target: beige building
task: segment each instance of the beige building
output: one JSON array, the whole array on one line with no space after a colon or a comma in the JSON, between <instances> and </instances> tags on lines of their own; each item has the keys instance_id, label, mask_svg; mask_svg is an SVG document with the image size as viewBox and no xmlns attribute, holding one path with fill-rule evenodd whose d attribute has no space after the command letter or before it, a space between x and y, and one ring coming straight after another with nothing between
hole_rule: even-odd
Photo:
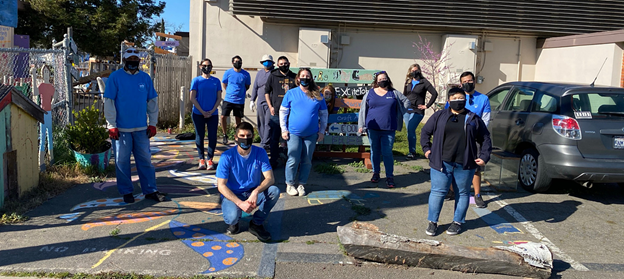
<instances>
[{"instance_id":1,"label":"beige building","mask_svg":"<svg viewBox=\"0 0 624 279\"><path fill-rule=\"evenodd\" d=\"M593 1L591 6L582 1L574 1L546 3L537 0L514 3L501 0L478 2L468 5L459 0L454 6L444 2L362 0L358 1L292 1L204 0L191 1L190 20L190 54L197 63L204 57L212 59L219 79L225 69L231 68L230 58L239 54L243 59L243 67L256 69L261 66L259 61L263 54L271 54L275 58L281 55L287 56L293 66L306 66L324 68L375 69L387 71L396 86L401 88L409 65L413 63L425 64L424 57L414 46L422 38L430 43L430 48L437 52L447 51L450 70L438 83L456 83L459 73L470 70L478 76L477 90L484 93L504 82L542 80L590 83L607 55L607 63L595 84L619 86L622 70L622 42L611 42L594 45L552 45L549 38L613 30L624 27L624 8L611 1ZM578 13L578 6L584 6L582 13Z\"/></svg>"}]
</instances>

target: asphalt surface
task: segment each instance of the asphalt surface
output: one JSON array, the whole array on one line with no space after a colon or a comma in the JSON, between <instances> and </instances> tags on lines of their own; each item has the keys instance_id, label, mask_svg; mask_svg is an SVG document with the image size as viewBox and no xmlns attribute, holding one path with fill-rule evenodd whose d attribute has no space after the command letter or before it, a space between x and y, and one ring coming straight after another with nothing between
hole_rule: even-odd
<instances>
[{"instance_id":1,"label":"asphalt surface","mask_svg":"<svg viewBox=\"0 0 624 279\"><path fill-rule=\"evenodd\" d=\"M169 201L158 203L138 197L134 205L121 202L114 182L78 185L28 213L31 219L24 223L0 227L0 272L27 271L86 273L115 272L147 274L158 276L191 276L202 274L221 277L328 278L471 278L512 278L504 275L475 274L373 263L351 258L341 250L336 232L336 226L351 225L355 220L372 223L385 232L417 239L431 239L452 244L479 247L506 246L529 241L543 243L551 249L555 260L552 278L624 278L624 243L622 213L624 209L624 195L618 185L598 185L591 189L586 189L569 182L557 182L547 194L532 194L520 189L510 192L499 192L484 186L487 209L476 209L473 200L467 214L467 221L459 235L449 236L443 232L452 220L453 201L446 201L441 214L438 235L431 237L425 234L428 198L430 186L427 160L405 161L404 157L396 157L395 178L398 187L391 189L385 187L383 172L380 184L369 183L371 173L361 173L346 164L354 160L314 160L315 165L334 162L343 167L345 173L329 175L312 171L305 197L292 197L285 194L284 166L275 169L276 185L284 192L265 225L276 242L261 243L247 231L250 216L244 216L241 222L241 233L233 236L224 234L227 227L221 218L218 192L215 187L214 171L198 171L194 141L174 141L171 136L159 134L152 142L154 163L157 168L157 183L161 192L168 193ZM217 148L221 152L231 147L219 144ZM137 181L134 194L141 194Z\"/></svg>"}]
</instances>

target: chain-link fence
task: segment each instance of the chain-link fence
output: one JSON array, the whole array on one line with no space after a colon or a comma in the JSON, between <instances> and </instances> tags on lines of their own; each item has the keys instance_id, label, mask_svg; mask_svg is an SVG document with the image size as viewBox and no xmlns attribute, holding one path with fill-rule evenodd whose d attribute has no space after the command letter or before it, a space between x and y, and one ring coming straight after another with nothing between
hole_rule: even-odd
<instances>
[{"instance_id":1,"label":"chain-link fence","mask_svg":"<svg viewBox=\"0 0 624 279\"><path fill-rule=\"evenodd\" d=\"M33 76L34 74L38 85L44 82L53 84L55 89L52 108L52 117L54 126L65 127L68 123L68 108L68 93L66 63L63 50L35 49L13 48L0 48L0 81L4 84L14 86L26 96L38 104L40 104L39 98L33 95Z\"/></svg>"}]
</instances>

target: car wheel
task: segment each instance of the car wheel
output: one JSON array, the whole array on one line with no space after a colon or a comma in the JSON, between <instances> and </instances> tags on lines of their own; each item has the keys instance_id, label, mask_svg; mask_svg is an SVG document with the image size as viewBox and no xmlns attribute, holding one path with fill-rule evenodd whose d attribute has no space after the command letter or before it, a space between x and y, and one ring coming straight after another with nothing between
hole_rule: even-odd
<instances>
[{"instance_id":1,"label":"car wheel","mask_svg":"<svg viewBox=\"0 0 624 279\"><path fill-rule=\"evenodd\" d=\"M535 149L530 148L523 151L519 164L518 173L518 179L521 186L525 189L532 192L546 192L550 187L551 179L544 170L543 160Z\"/></svg>"}]
</instances>

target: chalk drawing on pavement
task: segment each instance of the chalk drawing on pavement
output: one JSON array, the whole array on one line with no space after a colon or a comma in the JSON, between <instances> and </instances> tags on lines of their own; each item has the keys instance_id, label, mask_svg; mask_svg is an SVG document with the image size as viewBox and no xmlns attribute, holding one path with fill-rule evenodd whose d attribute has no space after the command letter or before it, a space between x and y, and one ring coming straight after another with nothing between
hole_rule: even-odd
<instances>
[{"instance_id":1,"label":"chalk drawing on pavement","mask_svg":"<svg viewBox=\"0 0 624 279\"><path fill-rule=\"evenodd\" d=\"M221 206L217 203L203 202L181 201L180 200L179 204L186 207L192 208L205 213L216 215L222 215Z\"/></svg>"},{"instance_id":2,"label":"chalk drawing on pavement","mask_svg":"<svg viewBox=\"0 0 624 279\"><path fill-rule=\"evenodd\" d=\"M509 223L504 219L496 214L485 208L479 208L473 207L472 209L479 215L481 219L485 222L494 230L499 234L523 234L523 232Z\"/></svg>"},{"instance_id":3,"label":"chalk drawing on pavement","mask_svg":"<svg viewBox=\"0 0 624 279\"><path fill-rule=\"evenodd\" d=\"M208 174L204 173L184 172L180 172L176 170L169 170L170 174L178 178L189 180L197 182L201 182L207 184L207 186L212 186L211 188L217 187L216 186L217 181L215 176L213 175Z\"/></svg>"},{"instance_id":4,"label":"chalk drawing on pavement","mask_svg":"<svg viewBox=\"0 0 624 279\"><path fill-rule=\"evenodd\" d=\"M66 220L68 223L73 221L77 219L83 212L77 212L75 213L71 213L62 215L57 218L61 219Z\"/></svg>"},{"instance_id":5,"label":"chalk drawing on pavement","mask_svg":"<svg viewBox=\"0 0 624 279\"><path fill-rule=\"evenodd\" d=\"M163 193L174 195L197 196L211 196L204 188L200 186L190 185L158 185L158 190Z\"/></svg>"},{"instance_id":6,"label":"chalk drawing on pavement","mask_svg":"<svg viewBox=\"0 0 624 279\"><path fill-rule=\"evenodd\" d=\"M329 190L327 191L318 191L312 192L306 196L307 200L309 204L314 205L324 204L332 202L346 198L352 202L356 204L363 204L364 199L346 190Z\"/></svg>"},{"instance_id":7,"label":"chalk drawing on pavement","mask_svg":"<svg viewBox=\"0 0 624 279\"><path fill-rule=\"evenodd\" d=\"M177 213L179 209L173 209L164 211L156 212L149 212L127 213L117 215L113 216L109 216L102 218L95 222L90 222L82 225L81 230L86 231L95 227L137 223L145 222L153 220Z\"/></svg>"},{"instance_id":8,"label":"chalk drawing on pavement","mask_svg":"<svg viewBox=\"0 0 624 279\"><path fill-rule=\"evenodd\" d=\"M109 207L124 206L128 204L124 202L122 197L117 198L99 199L85 202L77 205L73 207L70 211L74 211L78 209L101 207ZM134 194L135 203L144 200L145 196L142 194Z\"/></svg>"},{"instance_id":9,"label":"chalk drawing on pavement","mask_svg":"<svg viewBox=\"0 0 624 279\"><path fill-rule=\"evenodd\" d=\"M202 273L213 273L230 267L239 262L244 257L244 248L242 244L237 242L231 242L232 238L222 234L202 228L196 226L190 225L173 220L169 223L172 234L181 239L183 243L209 261L211 265L209 269Z\"/></svg>"},{"instance_id":10,"label":"chalk drawing on pavement","mask_svg":"<svg viewBox=\"0 0 624 279\"><path fill-rule=\"evenodd\" d=\"M177 160L173 161L164 161L153 163L153 165L156 170L161 169L172 167L183 163L185 162L180 160ZM136 167L132 167L131 171L134 173L138 171L137 170Z\"/></svg>"}]
</instances>

